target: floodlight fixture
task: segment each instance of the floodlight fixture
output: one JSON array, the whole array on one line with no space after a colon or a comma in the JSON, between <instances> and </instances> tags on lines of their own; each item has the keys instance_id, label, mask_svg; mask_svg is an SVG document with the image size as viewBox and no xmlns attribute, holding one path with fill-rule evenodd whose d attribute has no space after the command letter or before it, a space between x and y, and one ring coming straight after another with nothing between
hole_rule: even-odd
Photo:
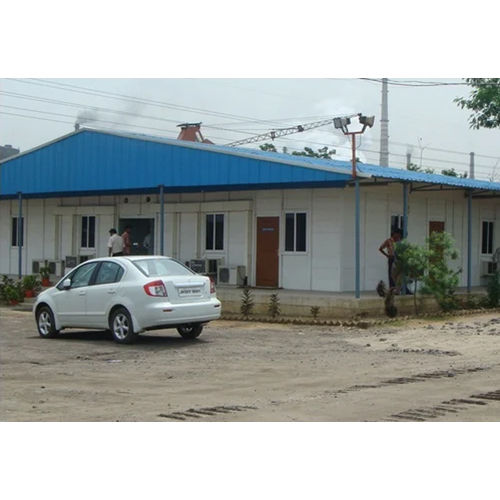
<instances>
[{"instance_id":1,"label":"floodlight fixture","mask_svg":"<svg viewBox=\"0 0 500 500\"><path fill-rule=\"evenodd\" d=\"M341 129L345 134L347 131L347 127L351 122L350 117L337 117L333 119L335 129Z\"/></svg>"},{"instance_id":2,"label":"floodlight fixture","mask_svg":"<svg viewBox=\"0 0 500 500\"><path fill-rule=\"evenodd\" d=\"M373 116L368 116L370 117L360 114L359 115L359 123L363 125L365 127L373 127L375 119L375 117Z\"/></svg>"}]
</instances>

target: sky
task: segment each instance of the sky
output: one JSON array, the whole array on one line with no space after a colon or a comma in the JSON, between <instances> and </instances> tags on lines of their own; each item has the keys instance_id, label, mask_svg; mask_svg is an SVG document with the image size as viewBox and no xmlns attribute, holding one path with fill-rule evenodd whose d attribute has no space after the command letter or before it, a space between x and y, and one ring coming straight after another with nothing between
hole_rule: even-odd
<instances>
[{"instance_id":1,"label":"sky","mask_svg":"<svg viewBox=\"0 0 500 500\"><path fill-rule=\"evenodd\" d=\"M339 116L360 113L375 117L375 125L361 137L358 149L359 158L366 163L378 163L380 147L381 83L365 78L60 78L4 78L0 80L0 144L27 150L71 132L76 121L88 127L131 131L176 139L179 131L178 124L185 122L202 122L202 134L217 144L225 144L280 128L326 120ZM471 91L462 78L390 78L388 101L389 115L389 166L404 168L407 153L411 153L413 163L437 171L453 168L458 172L467 172L469 168L469 152L475 152L476 178L500 179L499 130L472 130L468 122L470 113L460 108L453 102L456 97L467 96ZM330 124L304 133L293 134L274 141L277 149L300 150L305 147L316 149L326 146L336 150L336 159L350 159L350 140ZM437 82L444 85L426 87L410 82ZM243 146L253 148L264 142ZM351 130L357 129L354 119Z\"/></svg>"}]
</instances>

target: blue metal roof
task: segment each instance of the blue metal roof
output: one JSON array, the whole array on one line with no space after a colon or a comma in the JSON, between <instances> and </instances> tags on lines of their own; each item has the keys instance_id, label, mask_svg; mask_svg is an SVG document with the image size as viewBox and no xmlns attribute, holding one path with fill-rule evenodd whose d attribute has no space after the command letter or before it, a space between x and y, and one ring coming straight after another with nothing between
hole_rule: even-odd
<instances>
[{"instance_id":1,"label":"blue metal roof","mask_svg":"<svg viewBox=\"0 0 500 500\"><path fill-rule=\"evenodd\" d=\"M357 170L360 174L374 178L397 180L409 182L431 184L443 185L466 189L476 189L483 190L500 191L500 183L473 179L461 178L437 174L429 174L425 173L367 164L358 164Z\"/></svg>"},{"instance_id":2,"label":"blue metal roof","mask_svg":"<svg viewBox=\"0 0 500 500\"><path fill-rule=\"evenodd\" d=\"M0 197L14 197L20 192L25 196L56 196L85 194L156 191L159 185L164 185L167 192L242 189L261 189L281 187L332 186L343 187L350 178L349 174L321 163L317 165L306 158L235 148L129 134L82 129L47 144L8 159L0 164Z\"/></svg>"},{"instance_id":3,"label":"blue metal roof","mask_svg":"<svg viewBox=\"0 0 500 500\"><path fill-rule=\"evenodd\" d=\"M82 129L0 162L0 197L15 197L20 191L25 197L68 196L91 194L146 192L156 191L163 184L166 192L316 187L342 187L352 180L350 161L331 160L269 152L260 150L182 141L126 132L116 132L88 129ZM500 191L500 183L458 178L358 163L358 176L365 179L376 178L407 182L451 186L461 189Z\"/></svg>"}]
</instances>

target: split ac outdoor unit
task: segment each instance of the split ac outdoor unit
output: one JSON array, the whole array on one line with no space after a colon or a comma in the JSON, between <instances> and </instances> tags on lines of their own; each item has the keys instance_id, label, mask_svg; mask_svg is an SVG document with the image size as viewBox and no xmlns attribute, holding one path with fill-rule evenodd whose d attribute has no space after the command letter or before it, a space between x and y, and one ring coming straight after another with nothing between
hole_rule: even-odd
<instances>
[{"instance_id":1,"label":"split ac outdoor unit","mask_svg":"<svg viewBox=\"0 0 500 500\"><path fill-rule=\"evenodd\" d=\"M237 286L243 286L245 280L246 270L245 266L235 266L231 267L219 267L218 272L218 284L232 285Z\"/></svg>"},{"instance_id":2,"label":"split ac outdoor unit","mask_svg":"<svg viewBox=\"0 0 500 500\"><path fill-rule=\"evenodd\" d=\"M498 266L496 262L484 260L485 261L481 261L481 276L488 276L493 275L496 271Z\"/></svg>"},{"instance_id":3,"label":"split ac outdoor unit","mask_svg":"<svg viewBox=\"0 0 500 500\"><path fill-rule=\"evenodd\" d=\"M91 254L89 255L82 255L78 256L78 263L80 264L88 260L96 258L96 256L95 254Z\"/></svg>"},{"instance_id":4,"label":"split ac outdoor unit","mask_svg":"<svg viewBox=\"0 0 500 500\"><path fill-rule=\"evenodd\" d=\"M66 256L65 261L65 268L71 269L77 266L79 262L78 261L78 256Z\"/></svg>"},{"instance_id":5,"label":"split ac outdoor unit","mask_svg":"<svg viewBox=\"0 0 500 500\"><path fill-rule=\"evenodd\" d=\"M193 259L189 261L189 267L196 273L201 274L205 274L207 271L207 260L205 259Z\"/></svg>"},{"instance_id":6,"label":"split ac outdoor unit","mask_svg":"<svg viewBox=\"0 0 500 500\"><path fill-rule=\"evenodd\" d=\"M51 275L58 276L62 276L63 272L63 262L59 260L49 260L48 263L49 271Z\"/></svg>"},{"instance_id":7,"label":"split ac outdoor unit","mask_svg":"<svg viewBox=\"0 0 500 500\"><path fill-rule=\"evenodd\" d=\"M40 272L40 268L45 267L46 265L46 260L33 260L32 263L32 274L37 274Z\"/></svg>"}]
</instances>

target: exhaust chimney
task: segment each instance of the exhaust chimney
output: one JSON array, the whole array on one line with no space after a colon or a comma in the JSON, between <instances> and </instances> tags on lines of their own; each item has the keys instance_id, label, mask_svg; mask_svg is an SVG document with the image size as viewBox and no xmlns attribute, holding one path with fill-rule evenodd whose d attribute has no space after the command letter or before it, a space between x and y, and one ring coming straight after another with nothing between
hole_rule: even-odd
<instances>
[{"instance_id":1,"label":"exhaust chimney","mask_svg":"<svg viewBox=\"0 0 500 500\"><path fill-rule=\"evenodd\" d=\"M177 138L178 140L182 140L194 142L200 142L210 144L215 144L209 140L204 138L200 130L202 122L196 123L185 123L177 125L181 130Z\"/></svg>"}]
</instances>

